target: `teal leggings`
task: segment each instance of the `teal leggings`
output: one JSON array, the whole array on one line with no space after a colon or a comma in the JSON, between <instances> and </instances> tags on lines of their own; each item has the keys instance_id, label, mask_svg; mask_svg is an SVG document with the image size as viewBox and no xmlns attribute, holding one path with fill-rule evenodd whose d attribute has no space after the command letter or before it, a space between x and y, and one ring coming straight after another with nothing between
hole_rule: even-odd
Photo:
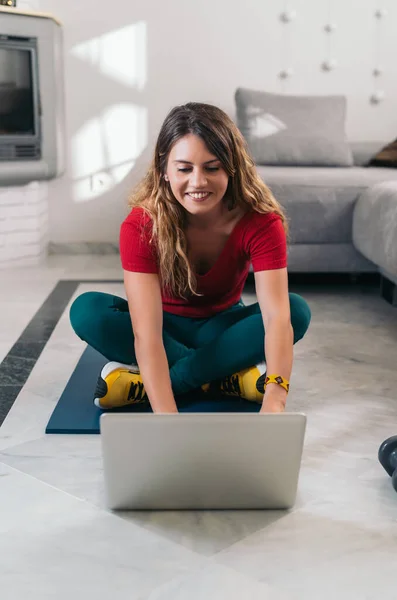
<instances>
[{"instance_id":1,"label":"teal leggings","mask_svg":"<svg viewBox=\"0 0 397 600\"><path fill-rule=\"evenodd\" d=\"M265 360L264 351L264 327L258 302L245 307L241 301L228 309L208 318L190 318L163 312L163 341L169 365L172 388L175 395L183 394L198 388L202 385L220 379ZM70 318L72 326L77 335L109 360L129 364L136 363L134 348L134 339L127 301L117 296L96 292L86 292L75 299L70 310ZM304 336L310 323L311 313L309 306L301 296L290 293L291 321L294 333L294 344Z\"/></svg>"}]
</instances>

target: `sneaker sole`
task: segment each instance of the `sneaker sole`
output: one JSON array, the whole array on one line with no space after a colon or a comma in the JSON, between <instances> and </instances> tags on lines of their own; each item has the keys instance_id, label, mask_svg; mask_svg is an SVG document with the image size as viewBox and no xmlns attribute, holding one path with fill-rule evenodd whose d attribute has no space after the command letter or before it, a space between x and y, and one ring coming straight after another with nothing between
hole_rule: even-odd
<instances>
[{"instance_id":1,"label":"sneaker sole","mask_svg":"<svg viewBox=\"0 0 397 600\"><path fill-rule=\"evenodd\" d=\"M98 378L95 393L94 403L97 407L102 409L100 402L101 398L105 396L108 391L108 387L106 382L106 378L114 371L121 368L125 368L126 370L131 371L138 374L140 373L139 369L137 365L129 365L113 361L106 364L103 368Z\"/></svg>"}]
</instances>

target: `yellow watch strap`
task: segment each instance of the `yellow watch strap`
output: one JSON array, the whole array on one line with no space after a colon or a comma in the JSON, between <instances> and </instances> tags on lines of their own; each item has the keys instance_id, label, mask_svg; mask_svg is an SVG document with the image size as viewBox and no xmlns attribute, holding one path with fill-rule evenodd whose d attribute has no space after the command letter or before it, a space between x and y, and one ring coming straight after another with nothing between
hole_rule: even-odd
<instances>
[{"instance_id":1,"label":"yellow watch strap","mask_svg":"<svg viewBox=\"0 0 397 600\"><path fill-rule=\"evenodd\" d=\"M289 383L286 379L279 375L274 375L274 374L266 377L264 387L266 388L267 383L275 383L279 385L284 388L287 392L288 394L290 385Z\"/></svg>"}]
</instances>

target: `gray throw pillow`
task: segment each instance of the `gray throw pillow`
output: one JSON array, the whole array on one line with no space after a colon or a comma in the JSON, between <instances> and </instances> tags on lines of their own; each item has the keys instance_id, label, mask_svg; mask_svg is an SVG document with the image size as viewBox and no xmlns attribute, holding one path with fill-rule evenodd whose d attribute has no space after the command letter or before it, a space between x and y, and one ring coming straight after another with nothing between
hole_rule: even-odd
<instances>
[{"instance_id":1,"label":"gray throw pillow","mask_svg":"<svg viewBox=\"0 0 397 600\"><path fill-rule=\"evenodd\" d=\"M277 94L238 88L235 94L237 114L237 125L245 138L256 164L303 166L341 166L348 167L353 165L353 156L345 134L346 96L297 96Z\"/></svg>"}]
</instances>

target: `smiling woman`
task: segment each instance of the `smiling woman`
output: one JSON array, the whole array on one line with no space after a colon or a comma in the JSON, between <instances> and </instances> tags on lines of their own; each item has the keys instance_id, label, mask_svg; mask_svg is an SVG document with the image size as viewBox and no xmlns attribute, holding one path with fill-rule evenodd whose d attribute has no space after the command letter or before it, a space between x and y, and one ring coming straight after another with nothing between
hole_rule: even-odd
<instances>
[{"instance_id":1,"label":"smiling woman","mask_svg":"<svg viewBox=\"0 0 397 600\"><path fill-rule=\"evenodd\" d=\"M259 213L278 215L280 227L288 234L287 220L281 207L257 173L254 163L249 153L244 139L233 121L219 108L208 104L191 103L172 109L164 122L158 137L153 163L146 176L131 196L130 207L140 207L152 218L153 232L159 252L159 273L163 286L178 295L195 294L195 275L187 258L189 232L191 228L207 228L206 237L210 238L211 230L220 237L235 224L244 213L254 211ZM186 192L212 191L209 199L198 206Z\"/></svg>"},{"instance_id":2,"label":"smiling woman","mask_svg":"<svg viewBox=\"0 0 397 600\"><path fill-rule=\"evenodd\" d=\"M127 300L93 292L79 296L71 307L71 320L76 333L112 361L101 371L94 401L102 409L149 401L154 412L177 412L177 396L201 388L204 393L211 389L227 395L236 395L261 404L261 412L279 412L284 410L292 367L293 344L304 336L311 318L309 307L302 297L288 293L287 262L287 243L288 225L282 208L259 176L242 135L229 117L217 107L205 104L191 103L174 108L167 116L159 134L151 167L131 197L131 212L121 225L120 250ZM251 263L254 271L258 303L245 307L241 298Z\"/></svg>"}]
</instances>

